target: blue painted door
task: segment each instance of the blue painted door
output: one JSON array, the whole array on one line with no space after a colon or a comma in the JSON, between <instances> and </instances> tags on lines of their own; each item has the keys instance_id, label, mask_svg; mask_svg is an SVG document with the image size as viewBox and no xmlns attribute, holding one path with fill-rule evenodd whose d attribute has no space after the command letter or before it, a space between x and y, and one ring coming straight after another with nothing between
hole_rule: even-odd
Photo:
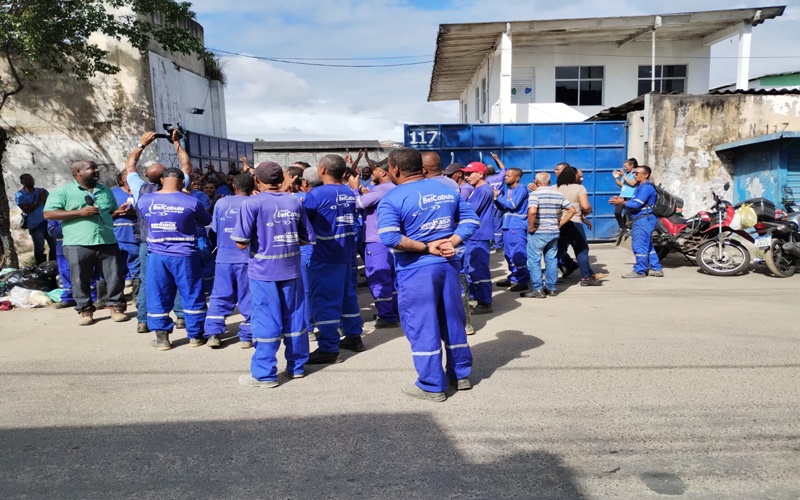
<instances>
[{"instance_id":1,"label":"blue painted door","mask_svg":"<svg viewBox=\"0 0 800 500\"><path fill-rule=\"evenodd\" d=\"M594 228L588 233L591 240L611 239L618 229L613 213L613 206L608 205L608 199L620 192L614 181L612 171L621 168L626 157L627 133L624 122L584 122L580 123L546 124L467 124L445 125L405 125L405 146L427 151L436 151L441 157L443 167L454 162L465 165L473 161L481 161L487 164L494 164L490 153L496 153L507 167L520 168L523 172L523 183L532 182L535 173L543 171L552 172L557 163L566 162L582 170L584 174L584 183L594 210L590 217Z\"/></svg>"}]
</instances>

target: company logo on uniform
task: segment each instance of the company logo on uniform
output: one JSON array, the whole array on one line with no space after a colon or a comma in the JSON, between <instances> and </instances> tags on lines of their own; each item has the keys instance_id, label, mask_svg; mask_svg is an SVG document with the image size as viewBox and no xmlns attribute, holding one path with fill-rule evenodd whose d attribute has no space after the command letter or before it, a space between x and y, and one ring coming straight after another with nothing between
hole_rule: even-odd
<instances>
[{"instance_id":1,"label":"company logo on uniform","mask_svg":"<svg viewBox=\"0 0 800 500\"><path fill-rule=\"evenodd\" d=\"M338 216L335 218L336 222L342 224L354 224L355 220L354 215L352 214L344 214L346 215Z\"/></svg>"},{"instance_id":2,"label":"company logo on uniform","mask_svg":"<svg viewBox=\"0 0 800 500\"><path fill-rule=\"evenodd\" d=\"M452 226L452 217L439 217L423 224L420 228L422 230L433 230L431 231L446 229L450 229Z\"/></svg>"},{"instance_id":3,"label":"company logo on uniform","mask_svg":"<svg viewBox=\"0 0 800 500\"><path fill-rule=\"evenodd\" d=\"M163 221L151 224L150 223L150 227L153 232L168 232L177 231L177 223L172 221Z\"/></svg>"},{"instance_id":4,"label":"company logo on uniform","mask_svg":"<svg viewBox=\"0 0 800 500\"><path fill-rule=\"evenodd\" d=\"M169 205L161 203L152 202L149 207L147 215L154 215L165 216L169 214L183 214L186 208L182 206L177 206Z\"/></svg>"},{"instance_id":5,"label":"company logo on uniform","mask_svg":"<svg viewBox=\"0 0 800 500\"><path fill-rule=\"evenodd\" d=\"M275 211L273 214L271 222L267 222L266 226L273 226L277 224L289 225L299 220L300 214L291 210L287 209L280 209L276 207Z\"/></svg>"},{"instance_id":6,"label":"company logo on uniform","mask_svg":"<svg viewBox=\"0 0 800 500\"><path fill-rule=\"evenodd\" d=\"M350 194L341 193L337 194L336 205L332 206L331 209L335 209L338 207L348 207L356 202L356 197Z\"/></svg>"},{"instance_id":7,"label":"company logo on uniform","mask_svg":"<svg viewBox=\"0 0 800 500\"><path fill-rule=\"evenodd\" d=\"M289 232L273 236L273 242L278 243L284 244L288 244L299 243L299 236L297 232Z\"/></svg>"},{"instance_id":8,"label":"company logo on uniform","mask_svg":"<svg viewBox=\"0 0 800 500\"><path fill-rule=\"evenodd\" d=\"M456 199L454 194L429 194L425 195L418 192L419 198L418 207L419 205L419 210L412 215L416 216L421 212L429 209L434 210L440 209L442 204L447 204L454 203Z\"/></svg>"},{"instance_id":9,"label":"company logo on uniform","mask_svg":"<svg viewBox=\"0 0 800 500\"><path fill-rule=\"evenodd\" d=\"M239 208L231 206L229 206L225 212L223 216L224 218L229 219L235 218L238 217L239 212Z\"/></svg>"}]
</instances>

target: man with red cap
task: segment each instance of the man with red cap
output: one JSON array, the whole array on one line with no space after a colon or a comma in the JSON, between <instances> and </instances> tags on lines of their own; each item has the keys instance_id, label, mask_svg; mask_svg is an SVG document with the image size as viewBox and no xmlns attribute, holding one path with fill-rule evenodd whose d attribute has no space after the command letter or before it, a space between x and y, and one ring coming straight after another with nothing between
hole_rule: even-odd
<instances>
[{"instance_id":1,"label":"man with red cap","mask_svg":"<svg viewBox=\"0 0 800 500\"><path fill-rule=\"evenodd\" d=\"M477 302L477 306L471 309L471 314L484 314L493 312L492 307L492 294L491 277L489 264L490 242L494 237L493 222L494 190L485 180L486 166L480 162L472 162L461 171L465 173L467 182L475 188L472 194L467 201L479 217L481 224L465 244L466 251L464 261L465 270L469 278L470 286L470 293Z\"/></svg>"}]
</instances>

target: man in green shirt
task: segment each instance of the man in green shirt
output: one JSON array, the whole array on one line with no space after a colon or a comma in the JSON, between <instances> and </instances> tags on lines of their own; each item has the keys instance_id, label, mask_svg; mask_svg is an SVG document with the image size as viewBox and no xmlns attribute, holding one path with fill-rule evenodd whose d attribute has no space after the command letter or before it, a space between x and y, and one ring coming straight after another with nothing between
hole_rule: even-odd
<instances>
[{"instance_id":1,"label":"man in green shirt","mask_svg":"<svg viewBox=\"0 0 800 500\"><path fill-rule=\"evenodd\" d=\"M90 294L90 284L95 267L99 268L107 284L107 302L113 321L120 322L129 320L125 314L126 302L123 293L125 275L114 230L113 218L119 207L111 190L98 182L99 172L96 164L91 161L76 161L70 167L75 181L54 190L47 199L44 209L44 217L49 220L62 220L64 256L68 259L73 287L73 295L80 318L79 325L92 325L94 308Z\"/></svg>"}]
</instances>

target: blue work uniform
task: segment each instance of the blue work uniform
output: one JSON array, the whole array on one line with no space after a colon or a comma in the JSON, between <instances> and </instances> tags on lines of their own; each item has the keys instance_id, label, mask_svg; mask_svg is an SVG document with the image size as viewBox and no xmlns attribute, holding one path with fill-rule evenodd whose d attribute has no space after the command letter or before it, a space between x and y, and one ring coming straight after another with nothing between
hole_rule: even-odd
<instances>
[{"instance_id":1,"label":"blue work uniform","mask_svg":"<svg viewBox=\"0 0 800 500\"><path fill-rule=\"evenodd\" d=\"M652 234L655 229L658 219L652 212L652 206L656 203L657 194L655 188L650 181L639 183L636 188L631 199L624 203L633 222L631 231L632 247L635 258L634 272L641 274L646 274L648 270L661 271L662 266L652 243Z\"/></svg>"},{"instance_id":2,"label":"blue work uniform","mask_svg":"<svg viewBox=\"0 0 800 500\"><path fill-rule=\"evenodd\" d=\"M202 226L198 226L197 230L198 240L198 246L203 277L203 287L206 294L210 295L214 286L215 269L214 246L206 228ZM188 192L190 195L198 199L203 205L209 213L212 213L212 203L208 196L203 192L198 190Z\"/></svg>"},{"instance_id":3,"label":"blue work uniform","mask_svg":"<svg viewBox=\"0 0 800 500\"><path fill-rule=\"evenodd\" d=\"M197 239L197 224L204 226L211 222L211 216L197 199L181 192L161 193L144 194L138 201L137 206L145 222L148 251L146 288L147 300L147 322L150 330L171 332L174 325L169 313L173 308L177 291L181 296L185 318L187 336L191 338L202 338L206 312L205 298L202 287L202 274Z\"/></svg>"},{"instance_id":4,"label":"blue work uniform","mask_svg":"<svg viewBox=\"0 0 800 500\"><path fill-rule=\"evenodd\" d=\"M394 249L399 312L403 330L410 343L415 367L418 374L417 387L429 392L442 392L448 387L448 379L455 381L469 377L472 365L472 355L466 337L466 318L460 295L460 260L455 256L448 258L396 249L403 236L426 243L456 235L466 242L481 223L469 204L461 200L458 193L440 183L421 180L401 184L384 196L378 207L378 233L383 244ZM442 369L442 341L446 350L446 368Z\"/></svg>"},{"instance_id":5,"label":"blue work uniform","mask_svg":"<svg viewBox=\"0 0 800 500\"><path fill-rule=\"evenodd\" d=\"M216 236L217 246L213 285L209 301L204 330L206 337L223 334L226 329L225 318L233 313L234 308L238 305L239 312L244 318L239 327L238 338L243 342L252 340L251 325L251 302L248 272L249 254L248 250L240 250L230 237L239 219L240 207L248 197L239 195L222 198L214 207L210 229Z\"/></svg>"},{"instance_id":6,"label":"blue work uniform","mask_svg":"<svg viewBox=\"0 0 800 500\"><path fill-rule=\"evenodd\" d=\"M352 262L356 249L356 198L351 189L340 184L327 184L313 189L306 194L303 204L316 241L308 265L309 293L314 324L319 330L317 341L321 353L339 353L339 328L340 323L345 337L361 336L363 326L355 288L352 279Z\"/></svg>"},{"instance_id":7,"label":"blue work uniform","mask_svg":"<svg viewBox=\"0 0 800 500\"><path fill-rule=\"evenodd\" d=\"M475 189L468 201L480 220L480 226L465 243L464 266L468 279L470 295L481 305L492 304L492 284L489 261L490 253L490 241L494 239L494 189L487 183Z\"/></svg>"},{"instance_id":8,"label":"blue work uniform","mask_svg":"<svg viewBox=\"0 0 800 500\"><path fill-rule=\"evenodd\" d=\"M493 239L495 248L499 248L503 245L502 232L503 214L494 204L491 209L493 216L492 222L493 226ZM497 174L486 176L485 180L492 188L497 190L504 194L506 189L505 180L506 168L501 168Z\"/></svg>"},{"instance_id":9,"label":"blue work uniform","mask_svg":"<svg viewBox=\"0 0 800 500\"><path fill-rule=\"evenodd\" d=\"M135 233L135 229L137 222L137 216L133 204L132 195L126 192L120 187L116 187L111 190L119 207L128 202L131 212L113 218L114 222L114 233L117 240L120 251L121 258L126 266L127 273L126 279L138 279L140 274L139 245Z\"/></svg>"},{"instance_id":10,"label":"blue work uniform","mask_svg":"<svg viewBox=\"0 0 800 500\"><path fill-rule=\"evenodd\" d=\"M301 272L303 284L304 296L304 313L306 329L310 334L314 329L314 324L312 318L310 303L309 292L308 265L314 246L309 244L300 247L301 267ZM292 194L302 203L305 198L306 192L298 192ZM309 241L315 241L310 224L307 228L309 235Z\"/></svg>"},{"instance_id":11,"label":"blue work uniform","mask_svg":"<svg viewBox=\"0 0 800 500\"><path fill-rule=\"evenodd\" d=\"M252 333L255 351L251 360L251 375L259 381L277 381L277 352L283 340L288 373L292 376L302 376L309 357L309 346L308 333L305 327L304 298L300 267L300 245L308 243L307 220L300 200L290 194L277 192L264 192L246 199L241 203L237 222L230 237L234 242L249 243L253 253L248 266L249 285L252 303Z\"/></svg>"},{"instance_id":12,"label":"blue work uniform","mask_svg":"<svg viewBox=\"0 0 800 500\"><path fill-rule=\"evenodd\" d=\"M516 187L506 190L498 195L495 201L495 206L503 215L503 221L502 225L504 254L510 271L509 281L515 284L529 285L530 281L530 276L527 269L527 235L528 223L527 219L528 203L528 192L527 187L520 183Z\"/></svg>"}]
</instances>

